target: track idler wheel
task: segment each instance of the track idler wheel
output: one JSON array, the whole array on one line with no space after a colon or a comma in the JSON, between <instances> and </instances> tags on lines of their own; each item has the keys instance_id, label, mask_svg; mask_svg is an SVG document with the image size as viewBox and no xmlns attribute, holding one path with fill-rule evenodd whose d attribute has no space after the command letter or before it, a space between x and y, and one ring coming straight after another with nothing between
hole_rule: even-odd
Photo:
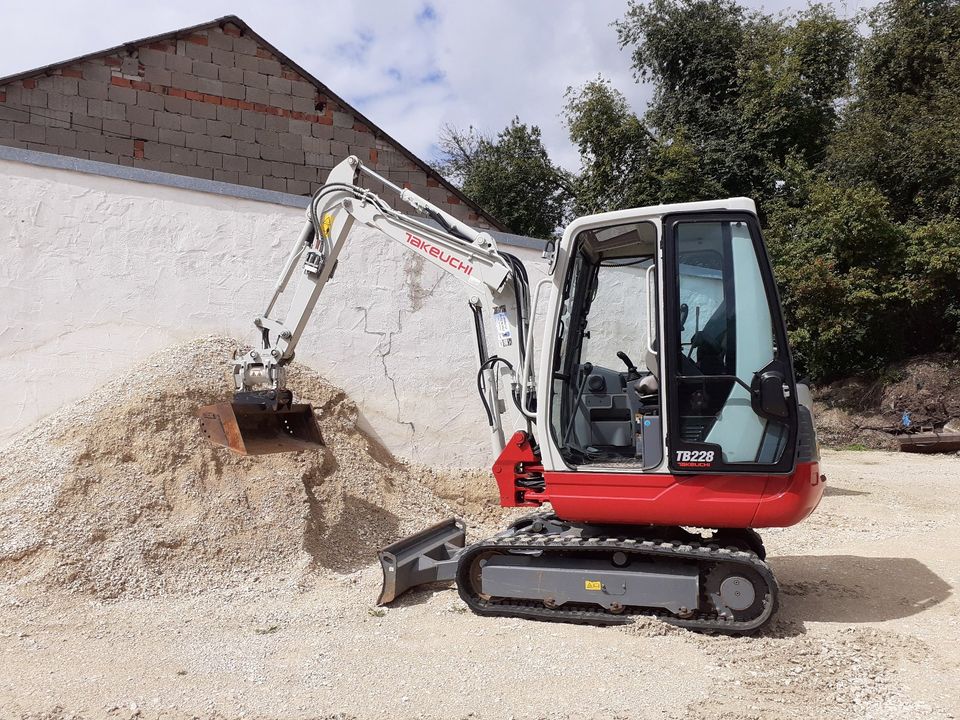
<instances>
[{"instance_id":1,"label":"track idler wheel","mask_svg":"<svg viewBox=\"0 0 960 720\"><path fill-rule=\"evenodd\" d=\"M704 593L709 603L721 618L742 621L750 620L762 612L767 596L766 586L760 574L751 568L732 563L720 563L708 571L705 581Z\"/></svg>"}]
</instances>

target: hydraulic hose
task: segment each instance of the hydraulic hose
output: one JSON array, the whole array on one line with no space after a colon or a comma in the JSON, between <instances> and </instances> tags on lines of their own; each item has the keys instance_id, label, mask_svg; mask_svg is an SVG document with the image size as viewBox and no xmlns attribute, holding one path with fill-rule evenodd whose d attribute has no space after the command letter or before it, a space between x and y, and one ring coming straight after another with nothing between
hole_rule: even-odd
<instances>
[{"instance_id":1,"label":"hydraulic hose","mask_svg":"<svg viewBox=\"0 0 960 720\"><path fill-rule=\"evenodd\" d=\"M502 363L515 373L513 365L507 360L498 356L492 356L480 365L477 374L477 389L486 413L489 426L493 427L493 412L489 405L485 396L483 381L483 372L497 363ZM514 403L520 410L519 400L512 392Z\"/></svg>"}]
</instances>

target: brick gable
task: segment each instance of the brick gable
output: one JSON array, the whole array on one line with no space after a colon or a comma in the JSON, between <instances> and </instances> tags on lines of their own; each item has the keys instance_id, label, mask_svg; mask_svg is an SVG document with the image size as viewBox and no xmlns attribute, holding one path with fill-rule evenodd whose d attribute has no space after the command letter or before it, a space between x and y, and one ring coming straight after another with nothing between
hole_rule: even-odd
<instances>
[{"instance_id":1,"label":"brick gable","mask_svg":"<svg viewBox=\"0 0 960 720\"><path fill-rule=\"evenodd\" d=\"M310 194L319 187L331 167L348 155L355 155L399 186L408 187L458 217L480 225L497 225L423 164L237 20L224 19L205 26L136 43L12 78L0 87L0 144L297 194Z\"/></svg>"}]
</instances>

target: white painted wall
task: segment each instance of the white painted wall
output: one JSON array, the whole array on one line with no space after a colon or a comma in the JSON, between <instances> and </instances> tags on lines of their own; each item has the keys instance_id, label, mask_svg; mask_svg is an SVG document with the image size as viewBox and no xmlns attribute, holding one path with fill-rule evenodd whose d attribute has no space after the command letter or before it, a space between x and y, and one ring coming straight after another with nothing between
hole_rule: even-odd
<instances>
[{"instance_id":1,"label":"white painted wall","mask_svg":"<svg viewBox=\"0 0 960 720\"><path fill-rule=\"evenodd\" d=\"M0 444L61 405L81 397L159 348L207 333L223 333L254 342L252 318L262 310L290 244L302 226L303 211L295 208L0 160L0 375L4 380L4 409L0 415ZM454 466L488 466L492 458L485 419L476 391L471 323L465 287L374 231L361 230L344 252L334 281L325 289L312 323L298 347L298 359L318 370L358 401L368 427L397 455L416 461ZM539 252L510 247L527 265L532 286L543 275Z\"/></svg>"},{"instance_id":2,"label":"white painted wall","mask_svg":"<svg viewBox=\"0 0 960 720\"><path fill-rule=\"evenodd\" d=\"M646 274L647 264L620 268L612 267L600 267L597 291L591 304L588 319L588 329L591 335L583 341L583 359L606 368L621 371L625 369L625 364L615 355L619 351L625 352L641 371L645 369L645 350L647 343L647 307Z\"/></svg>"}]
</instances>

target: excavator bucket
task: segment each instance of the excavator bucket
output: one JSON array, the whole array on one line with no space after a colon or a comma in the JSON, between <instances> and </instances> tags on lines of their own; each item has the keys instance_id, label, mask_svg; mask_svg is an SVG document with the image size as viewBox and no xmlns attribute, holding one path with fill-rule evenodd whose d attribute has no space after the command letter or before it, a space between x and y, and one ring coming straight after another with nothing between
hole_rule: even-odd
<instances>
[{"instance_id":1,"label":"excavator bucket","mask_svg":"<svg viewBox=\"0 0 960 720\"><path fill-rule=\"evenodd\" d=\"M464 549L466 533L464 521L451 518L400 540L379 551L378 555L383 571L383 585L377 604L382 605L390 602L414 586L433 582L453 580L456 574L459 553Z\"/></svg>"},{"instance_id":2,"label":"excavator bucket","mask_svg":"<svg viewBox=\"0 0 960 720\"><path fill-rule=\"evenodd\" d=\"M267 409L253 403L226 402L200 407L198 413L202 430L209 441L242 455L260 455L273 453L302 451L323 447L324 443L311 404L293 404L277 410Z\"/></svg>"}]
</instances>

